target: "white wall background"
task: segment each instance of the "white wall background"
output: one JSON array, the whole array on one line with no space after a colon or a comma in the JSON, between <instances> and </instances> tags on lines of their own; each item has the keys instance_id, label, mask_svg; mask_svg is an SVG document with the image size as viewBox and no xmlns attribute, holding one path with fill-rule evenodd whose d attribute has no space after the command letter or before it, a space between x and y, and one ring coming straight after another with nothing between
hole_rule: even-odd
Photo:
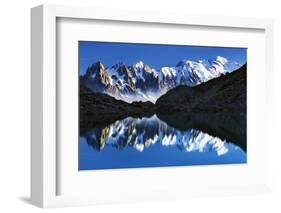
<instances>
[{"instance_id":1,"label":"white wall background","mask_svg":"<svg viewBox=\"0 0 281 213\"><path fill-rule=\"evenodd\" d=\"M73 208L66 211L73 212L81 211L86 212L154 212L174 212L179 211L202 212L252 212L256 211L267 212L281 212L281 169L277 162L281 160L280 154L281 140L277 136L281 128L279 123L281 104L281 62L277 59L281 58L281 15L279 2L272 0L262 0L258 1L248 0L234 0L230 1L220 0L174 0L170 1L134 0L82 0L78 1L70 0L42 1L36 0L10 0L1 2L0 13L0 24L1 28L0 35L0 92L1 96L0 113L0 132L1 136L0 157L0 212L36 212L41 210L29 204L30 172L30 158L29 154L30 144L30 8L43 3L68 4L86 6L95 6L116 8L160 11L173 12L184 12L194 14L209 14L239 16L264 17L275 18L275 75L271 78L276 88L272 92L275 98L275 124L276 140L271 142L274 147L273 157L275 161L274 166L275 182L274 193L269 195L216 198L204 198L181 201L129 204ZM48 210L46 211L59 212L63 209Z\"/></svg>"}]
</instances>

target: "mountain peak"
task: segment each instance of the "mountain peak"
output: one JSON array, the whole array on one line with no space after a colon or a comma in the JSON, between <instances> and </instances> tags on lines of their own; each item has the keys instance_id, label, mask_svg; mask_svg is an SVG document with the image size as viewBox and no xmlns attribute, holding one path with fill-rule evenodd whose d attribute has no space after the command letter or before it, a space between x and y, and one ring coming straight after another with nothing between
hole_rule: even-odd
<instances>
[{"instance_id":1,"label":"mountain peak","mask_svg":"<svg viewBox=\"0 0 281 213\"><path fill-rule=\"evenodd\" d=\"M121 61L117 63L112 66L112 68L116 69L123 66L123 67L127 66L122 62Z\"/></svg>"},{"instance_id":2,"label":"mountain peak","mask_svg":"<svg viewBox=\"0 0 281 213\"><path fill-rule=\"evenodd\" d=\"M103 65L100 60L98 60L90 66L92 66L92 67L96 66L97 67L103 66Z\"/></svg>"},{"instance_id":3,"label":"mountain peak","mask_svg":"<svg viewBox=\"0 0 281 213\"><path fill-rule=\"evenodd\" d=\"M145 65L143 61L139 60L141 61L138 61L137 64L136 62L134 66L137 68L144 68Z\"/></svg>"},{"instance_id":4,"label":"mountain peak","mask_svg":"<svg viewBox=\"0 0 281 213\"><path fill-rule=\"evenodd\" d=\"M183 60L179 61L176 65L176 67L180 67L184 65L186 61L187 60Z\"/></svg>"},{"instance_id":5,"label":"mountain peak","mask_svg":"<svg viewBox=\"0 0 281 213\"><path fill-rule=\"evenodd\" d=\"M96 62L92 64L92 65L88 67L86 71L86 75L91 75L95 76L97 72L101 69L103 70L105 69L103 64L99 61Z\"/></svg>"},{"instance_id":6,"label":"mountain peak","mask_svg":"<svg viewBox=\"0 0 281 213\"><path fill-rule=\"evenodd\" d=\"M94 91L101 91L109 94L122 100L129 102L132 100L137 101L142 100L155 102L161 95L169 90L181 85L192 87L198 85L211 79L216 78L226 73L229 73L241 67L239 64L232 62L221 56L216 56L212 60L202 59L199 60L189 59L180 60L176 66L167 66L161 67L157 70L152 68L141 60L130 66L127 65L121 61L109 68L104 68L104 65L99 60L87 68L84 78L83 83Z\"/></svg>"},{"instance_id":7,"label":"mountain peak","mask_svg":"<svg viewBox=\"0 0 281 213\"><path fill-rule=\"evenodd\" d=\"M192 60L185 59L180 61L176 64L176 67L180 67L188 65L186 66L192 66L193 63L200 63L203 61L201 60L196 61Z\"/></svg>"},{"instance_id":8,"label":"mountain peak","mask_svg":"<svg viewBox=\"0 0 281 213\"><path fill-rule=\"evenodd\" d=\"M226 58L225 58L221 56L217 56L216 61L220 62L223 66L224 65L229 62L228 61Z\"/></svg>"}]
</instances>

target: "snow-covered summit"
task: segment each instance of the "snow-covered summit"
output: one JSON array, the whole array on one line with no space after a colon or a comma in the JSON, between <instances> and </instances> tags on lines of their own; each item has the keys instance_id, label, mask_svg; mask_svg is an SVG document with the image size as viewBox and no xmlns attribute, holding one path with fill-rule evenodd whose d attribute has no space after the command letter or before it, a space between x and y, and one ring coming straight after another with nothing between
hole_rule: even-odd
<instances>
[{"instance_id":1,"label":"snow-covered summit","mask_svg":"<svg viewBox=\"0 0 281 213\"><path fill-rule=\"evenodd\" d=\"M195 60L185 59L180 61L174 66L165 66L158 69L153 68L146 64L141 60L132 65L127 65L122 62L116 64L109 68L107 68L99 61L92 65L87 70L86 75L81 76L81 83L94 91L106 93L127 102L138 101L150 101L155 102L157 98L165 93L169 90L181 85L190 86L195 86L214 78L218 77L223 74L231 72L241 67L243 65L236 62L231 61L222 56L217 56L214 60L206 59Z\"/></svg>"}]
</instances>

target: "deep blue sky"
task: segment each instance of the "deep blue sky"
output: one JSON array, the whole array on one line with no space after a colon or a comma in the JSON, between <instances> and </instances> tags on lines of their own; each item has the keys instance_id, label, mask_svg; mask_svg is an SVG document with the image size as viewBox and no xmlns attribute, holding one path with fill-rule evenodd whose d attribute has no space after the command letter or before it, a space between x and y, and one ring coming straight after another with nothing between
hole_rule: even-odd
<instances>
[{"instance_id":1,"label":"deep blue sky","mask_svg":"<svg viewBox=\"0 0 281 213\"><path fill-rule=\"evenodd\" d=\"M141 60L153 68L157 69L164 66L175 66L180 60L187 59L193 60L214 59L218 56L221 56L233 61L243 64L246 62L246 48L213 47L186 46L170 45L144 44L115 43L107 42L79 41L79 45L80 75L84 74L87 67L99 60L103 63L105 67L110 67L118 62L122 62L128 65L131 65Z\"/></svg>"}]
</instances>

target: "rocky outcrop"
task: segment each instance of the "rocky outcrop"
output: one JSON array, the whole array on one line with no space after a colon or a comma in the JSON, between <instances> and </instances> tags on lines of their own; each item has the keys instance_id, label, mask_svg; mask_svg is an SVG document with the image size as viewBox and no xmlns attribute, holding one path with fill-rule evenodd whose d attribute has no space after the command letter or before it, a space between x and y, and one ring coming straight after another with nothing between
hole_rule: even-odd
<instances>
[{"instance_id":1,"label":"rocky outcrop","mask_svg":"<svg viewBox=\"0 0 281 213\"><path fill-rule=\"evenodd\" d=\"M92 126L98 126L110 123L116 120L124 118L128 116L149 116L153 114L155 110L155 105L150 102L134 102L130 104L120 100L116 100L115 98L105 94L92 92L92 91L84 86L80 86L80 102L79 106L80 124L80 128L84 128Z\"/></svg>"}]
</instances>

